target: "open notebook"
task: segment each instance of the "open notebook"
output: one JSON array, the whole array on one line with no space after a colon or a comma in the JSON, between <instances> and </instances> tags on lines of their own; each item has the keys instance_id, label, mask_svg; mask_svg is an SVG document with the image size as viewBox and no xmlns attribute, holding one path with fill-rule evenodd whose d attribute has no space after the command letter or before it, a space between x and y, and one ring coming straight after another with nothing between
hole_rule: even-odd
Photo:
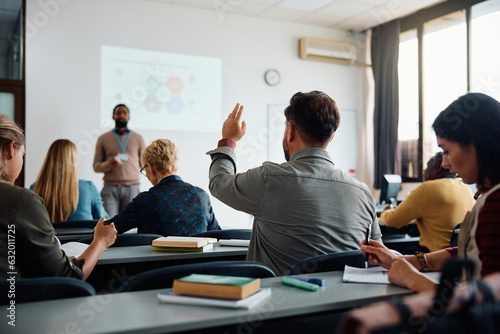
<instances>
[{"instance_id":1,"label":"open notebook","mask_svg":"<svg viewBox=\"0 0 500 334\"><path fill-rule=\"evenodd\" d=\"M343 278L343 282L363 283L391 284L388 279L388 270L381 267L361 268L352 267L346 265L344 271ZM436 283L439 283L440 272L428 272L423 274Z\"/></svg>"},{"instance_id":2,"label":"open notebook","mask_svg":"<svg viewBox=\"0 0 500 334\"><path fill-rule=\"evenodd\" d=\"M73 256L77 258L78 257L86 250L89 245L84 243L76 242L68 242L61 245L60 248L64 251L67 256Z\"/></svg>"}]
</instances>

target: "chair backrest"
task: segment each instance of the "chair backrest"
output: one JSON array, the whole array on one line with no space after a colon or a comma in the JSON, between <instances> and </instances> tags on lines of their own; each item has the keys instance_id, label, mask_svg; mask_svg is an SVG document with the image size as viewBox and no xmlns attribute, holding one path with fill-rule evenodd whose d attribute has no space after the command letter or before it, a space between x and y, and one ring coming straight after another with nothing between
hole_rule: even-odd
<instances>
[{"instance_id":1,"label":"chair backrest","mask_svg":"<svg viewBox=\"0 0 500 334\"><path fill-rule=\"evenodd\" d=\"M453 230L450 239L450 247L454 247L458 246L458 239L460 231L461 226L461 222L460 224L456 225Z\"/></svg>"},{"instance_id":2,"label":"chair backrest","mask_svg":"<svg viewBox=\"0 0 500 334\"><path fill-rule=\"evenodd\" d=\"M96 224L97 224L98 220L76 220L74 221L67 221L54 223L51 225L55 228L53 229L60 228L88 228L92 229L95 228Z\"/></svg>"},{"instance_id":3,"label":"chair backrest","mask_svg":"<svg viewBox=\"0 0 500 334\"><path fill-rule=\"evenodd\" d=\"M167 267L153 270L142 273L132 277L125 282L116 292L138 291L165 288L171 288L174 280L194 273L199 274L219 275L257 278L276 277L275 273L269 268L259 262L247 261L217 261L213 262L190 264Z\"/></svg>"},{"instance_id":4,"label":"chair backrest","mask_svg":"<svg viewBox=\"0 0 500 334\"><path fill-rule=\"evenodd\" d=\"M96 290L92 285L79 279L67 277L39 277L37 278L16 278L15 282L12 282L7 279L0 279L0 291L2 291L0 298L0 305L10 304L10 300L7 293L13 283L15 292L15 302L18 303L32 302L57 299L96 295Z\"/></svg>"},{"instance_id":5,"label":"chair backrest","mask_svg":"<svg viewBox=\"0 0 500 334\"><path fill-rule=\"evenodd\" d=\"M361 250L351 250L353 251L348 251L325 254L305 259L296 264L291 270L289 274L292 275L297 274L301 274L330 271L334 271L343 270L345 265L348 265L354 267L364 267L365 263L365 258Z\"/></svg>"},{"instance_id":6,"label":"chair backrest","mask_svg":"<svg viewBox=\"0 0 500 334\"><path fill-rule=\"evenodd\" d=\"M118 234L114 244L110 247L136 246L145 245L151 245L153 240L164 236L157 234L127 233L129 234ZM86 237L76 241L88 244L92 243L93 237Z\"/></svg>"},{"instance_id":7,"label":"chair backrest","mask_svg":"<svg viewBox=\"0 0 500 334\"><path fill-rule=\"evenodd\" d=\"M193 237L211 237L219 239L233 239L250 240L252 231L251 229L225 229L223 230L215 230L203 232L193 235Z\"/></svg>"}]
</instances>

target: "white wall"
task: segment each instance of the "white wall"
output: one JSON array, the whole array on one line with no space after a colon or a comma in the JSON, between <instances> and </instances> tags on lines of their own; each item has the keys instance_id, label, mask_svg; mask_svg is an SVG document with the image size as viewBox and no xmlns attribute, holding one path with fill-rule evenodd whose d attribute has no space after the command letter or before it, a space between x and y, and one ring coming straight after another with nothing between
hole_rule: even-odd
<instances>
[{"instance_id":1,"label":"white wall","mask_svg":"<svg viewBox=\"0 0 500 334\"><path fill-rule=\"evenodd\" d=\"M102 174L93 173L92 165L95 142L99 134L110 129L100 129L100 45L108 45L221 58L223 63L222 92L222 114L224 119L237 101L245 105L245 117L247 124L247 134L239 146L245 145L246 155L238 154L240 171L259 165L267 158L267 148L262 130L266 127L267 104L287 104L291 96L298 91L323 90L337 101L339 108L357 110L358 79L356 67L300 60L298 56L298 39L303 36L350 41L344 31L233 15L227 12L221 16L214 11L185 8L151 1L123 0L27 0L26 87L26 169L25 182L27 186L34 182L49 145L57 138L67 138L76 143L79 153L79 172L81 178L93 180L98 188L102 187ZM160 137L172 139L181 153L179 175L186 181L208 190L208 168L211 160L204 153L216 146L221 133L160 132L162 131L140 131L148 145L153 140ZM212 198L216 215L223 228L250 228L251 217L234 211ZM263 74L269 67L280 70L282 81L276 88L265 85ZM141 187L146 190L151 186L144 177ZM135 113L131 110L132 120Z\"/></svg>"}]
</instances>

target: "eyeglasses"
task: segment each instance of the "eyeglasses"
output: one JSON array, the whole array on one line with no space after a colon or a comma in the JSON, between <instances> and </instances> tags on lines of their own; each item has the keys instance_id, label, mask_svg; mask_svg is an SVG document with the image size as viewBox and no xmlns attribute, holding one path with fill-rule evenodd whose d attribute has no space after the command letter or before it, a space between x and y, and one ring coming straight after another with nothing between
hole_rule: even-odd
<instances>
[{"instance_id":1,"label":"eyeglasses","mask_svg":"<svg viewBox=\"0 0 500 334\"><path fill-rule=\"evenodd\" d=\"M147 164L145 165L140 169L140 173L144 175L144 176L148 176L146 174L146 170L145 170L147 166Z\"/></svg>"}]
</instances>

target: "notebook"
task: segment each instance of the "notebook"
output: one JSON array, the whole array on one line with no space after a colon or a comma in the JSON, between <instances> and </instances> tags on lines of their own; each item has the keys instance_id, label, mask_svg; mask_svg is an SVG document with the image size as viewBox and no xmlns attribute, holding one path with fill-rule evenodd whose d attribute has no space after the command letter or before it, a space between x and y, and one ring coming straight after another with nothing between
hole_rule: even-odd
<instances>
[{"instance_id":1,"label":"notebook","mask_svg":"<svg viewBox=\"0 0 500 334\"><path fill-rule=\"evenodd\" d=\"M174 295L171 288L159 294L158 297L161 302L183 304L198 305L213 306L229 308L235 308L250 309L256 306L263 301L271 296L272 290L268 287L263 287L256 293L246 298L238 300L214 298L182 295Z\"/></svg>"}]
</instances>

